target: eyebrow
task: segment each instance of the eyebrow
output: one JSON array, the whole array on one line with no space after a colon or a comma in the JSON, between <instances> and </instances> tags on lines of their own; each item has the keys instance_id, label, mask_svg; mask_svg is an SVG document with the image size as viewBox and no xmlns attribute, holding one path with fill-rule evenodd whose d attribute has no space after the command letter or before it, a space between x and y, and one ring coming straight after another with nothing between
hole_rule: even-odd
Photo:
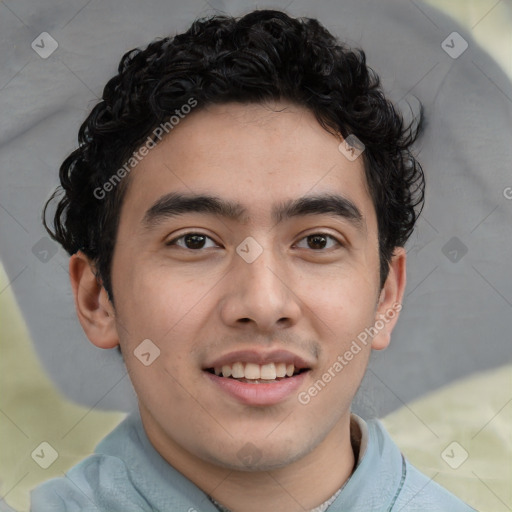
<instances>
[{"instance_id":1,"label":"eyebrow","mask_svg":"<svg viewBox=\"0 0 512 512\"><path fill-rule=\"evenodd\" d=\"M143 225L149 229L166 219L192 213L212 215L244 223L248 222L249 218L247 210L242 204L207 194L193 194L169 193L158 199L146 212L142 221ZM337 194L321 194L300 197L296 199L285 201L274 206L272 210L272 219L277 224L287 219L311 215L331 215L348 221L361 231L366 225L362 214L358 207L349 199Z\"/></svg>"}]
</instances>

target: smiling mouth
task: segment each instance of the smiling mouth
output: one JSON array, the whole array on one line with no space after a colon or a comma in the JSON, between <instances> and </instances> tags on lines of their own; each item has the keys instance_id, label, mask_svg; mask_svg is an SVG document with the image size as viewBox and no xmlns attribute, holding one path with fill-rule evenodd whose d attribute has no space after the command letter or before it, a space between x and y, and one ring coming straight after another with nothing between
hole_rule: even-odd
<instances>
[{"instance_id":1,"label":"smiling mouth","mask_svg":"<svg viewBox=\"0 0 512 512\"><path fill-rule=\"evenodd\" d=\"M250 363L237 362L231 365L223 365L222 367L208 368L204 370L218 377L225 378L251 384L270 383L279 382L283 380L289 379L310 370L309 368L297 368L294 364L278 363L270 363L262 365Z\"/></svg>"}]
</instances>

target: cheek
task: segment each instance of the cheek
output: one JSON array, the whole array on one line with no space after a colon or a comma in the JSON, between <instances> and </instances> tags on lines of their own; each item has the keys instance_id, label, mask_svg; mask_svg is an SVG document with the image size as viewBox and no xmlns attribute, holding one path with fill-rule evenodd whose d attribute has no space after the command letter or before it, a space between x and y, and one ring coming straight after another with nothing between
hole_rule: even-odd
<instances>
[{"instance_id":1,"label":"cheek","mask_svg":"<svg viewBox=\"0 0 512 512\"><path fill-rule=\"evenodd\" d=\"M119 285L120 299L116 309L118 313L118 331L126 365L138 394L145 397L150 402L156 399L153 388L159 387L159 400L167 400L172 389L172 403L185 405L189 396L181 391L180 383L187 382L188 389L194 386L194 380L200 378L191 369L191 355L205 338L199 335L205 320L211 315L209 297L205 295L209 284L200 280L181 276L164 268L151 269L148 264L145 268L133 273ZM145 366L136 356L141 353L140 347L143 340L150 340L158 348L153 350L159 355L149 366ZM159 401L155 406L163 405Z\"/></svg>"},{"instance_id":2,"label":"cheek","mask_svg":"<svg viewBox=\"0 0 512 512\"><path fill-rule=\"evenodd\" d=\"M347 407L355 394L366 369L370 353L370 339L365 329L373 325L375 319L377 287L375 280L368 278L368 271L341 268L329 276L317 281L319 285L314 287L313 280L305 280L309 283L304 292L308 298L307 303L313 313L310 317L318 320L316 327L319 333L321 349L318 367L312 377L312 383L301 396L302 404L314 402L312 408L316 411L331 407L334 402L342 408Z\"/></svg>"},{"instance_id":3,"label":"cheek","mask_svg":"<svg viewBox=\"0 0 512 512\"><path fill-rule=\"evenodd\" d=\"M340 343L344 343L350 338L357 335L360 331L373 323L375 315L377 299L377 276L373 276L367 269L359 269L345 266L330 271L324 275L303 275L298 282L302 283L304 301L308 306L323 323L322 331L329 333L327 338L334 338Z\"/></svg>"},{"instance_id":4,"label":"cheek","mask_svg":"<svg viewBox=\"0 0 512 512\"><path fill-rule=\"evenodd\" d=\"M119 320L126 325L127 336L129 340L149 338L162 343L175 331L179 331L186 322L183 322L189 315L193 316L199 308L204 291L200 281L192 278L180 278L176 273L164 268L151 269L148 264L145 269L141 263L141 270L133 271L131 275L120 284L119 289L121 291L119 303L117 307Z\"/></svg>"}]
</instances>

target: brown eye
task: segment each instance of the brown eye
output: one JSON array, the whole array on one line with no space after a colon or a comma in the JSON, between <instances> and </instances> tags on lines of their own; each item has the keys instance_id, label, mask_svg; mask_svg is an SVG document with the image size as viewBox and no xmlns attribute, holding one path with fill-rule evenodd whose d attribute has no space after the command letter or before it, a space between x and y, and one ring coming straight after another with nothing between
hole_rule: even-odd
<instances>
[{"instance_id":1,"label":"brown eye","mask_svg":"<svg viewBox=\"0 0 512 512\"><path fill-rule=\"evenodd\" d=\"M316 233L307 236L300 240L296 247L306 248L318 251L324 249L328 249L333 247L336 245L341 246L342 244L332 236L327 234L321 233ZM299 245L304 241L306 241L307 247ZM327 245L331 242L331 245Z\"/></svg>"},{"instance_id":2,"label":"brown eye","mask_svg":"<svg viewBox=\"0 0 512 512\"><path fill-rule=\"evenodd\" d=\"M327 237L326 237L322 235L312 235L307 237L308 241L308 246L313 249L324 249L327 243Z\"/></svg>"},{"instance_id":3,"label":"brown eye","mask_svg":"<svg viewBox=\"0 0 512 512\"><path fill-rule=\"evenodd\" d=\"M182 238L184 238L184 242L187 248L192 249L198 249L203 248L204 245L206 240L206 237L202 235L194 234L190 234L192 235L187 235Z\"/></svg>"},{"instance_id":4,"label":"brown eye","mask_svg":"<svg viewBox=\"0 0 512 512\"><path fill-rule=\"evenodd\" d=\"M193 250L197 250L207 248L205 245L209 241L213 243L208 247L213 247L217 245L211 238L203 234L199 233L187 233L167 243L168 246L176 245L183 248Z\"/></svg>"}]
</instances>

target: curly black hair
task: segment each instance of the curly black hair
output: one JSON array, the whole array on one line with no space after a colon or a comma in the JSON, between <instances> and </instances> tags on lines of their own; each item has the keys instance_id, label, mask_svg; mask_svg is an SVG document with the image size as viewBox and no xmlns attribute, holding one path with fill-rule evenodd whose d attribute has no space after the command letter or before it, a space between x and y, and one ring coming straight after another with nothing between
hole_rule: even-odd
<instances>
[{"instance_id":1,"label":"curly black hair","mask_svg":"<svg viewBox=\"0 0 512 512\"><path fill-rule=\"evenodd\" d=\"M70 255L80 250L94 262L97 275L112 301L111 264L121 206L129 180L125 178L108 194L97 194L148 137L154 140L154 130L193 98L197 103L196 110L209 105L229 102L260 103L270 100L287 100L310 110L325 130L347 137L353 133L366 147L363 154L366 178L378 221L381 287L385 282L394 248L404 246L423 207L425 186L423 170L410 150L418 135L421 122L406 126L402 116L383 93L378 76L366 63L363 50L349 48L330 33L314 18L293 18L277 10L256 10L242 17L216 16L196 20L186 32L154 41L144 49L132 49L122 57L117 73L105 86L102 99L93 109L79 130L79 147L66 158L60 169L61 185L44 206L43 222L51 237L60 243ZM53 231L46 223L47 209L62 193L54 214Z\"/></svg>"}]
</instances>

